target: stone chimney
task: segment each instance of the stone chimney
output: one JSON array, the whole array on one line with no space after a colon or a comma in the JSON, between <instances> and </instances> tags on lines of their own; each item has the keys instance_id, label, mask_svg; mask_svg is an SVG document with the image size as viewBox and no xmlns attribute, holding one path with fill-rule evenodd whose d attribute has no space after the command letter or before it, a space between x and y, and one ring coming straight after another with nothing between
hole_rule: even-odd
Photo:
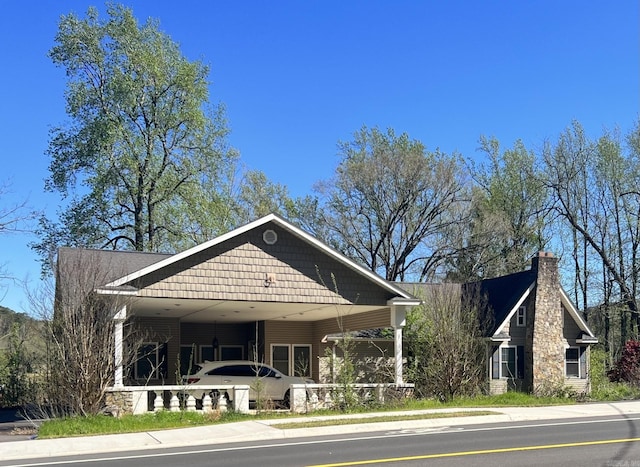
<instances>
[{"instance_id":1,"label":"stone chimney","mask_svg":"<svg viewBox=\"0 0 640 467\"><path fill-rule=\"evenodd\" d=\"M532 260L531 269L534 273L536 278L536 285L533 297L530 298L527 313L527 333L525 353L527 355L525 367L532 370L527 372L527 381L530 390L535 393L543 392L561 387L564 381L564 365L565 351L563 333L563 311L561 303L558 259L550 252L540 252Z\"/></svg>"}]
</instances>

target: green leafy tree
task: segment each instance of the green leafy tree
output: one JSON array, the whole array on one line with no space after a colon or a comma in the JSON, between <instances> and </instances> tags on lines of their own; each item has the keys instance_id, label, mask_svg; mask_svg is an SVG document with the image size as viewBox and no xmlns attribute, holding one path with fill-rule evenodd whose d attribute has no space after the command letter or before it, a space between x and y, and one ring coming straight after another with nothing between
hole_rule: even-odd
<instances>
[{"instance_id":1,"label":"green leafy tree","mask_svg":"<svg viewBox=\"0 0 640 467\"><path fill-rule=\"evenodd\" d=\"M154 251L168 248L172 234L180 231L183 226L177 225L171 207L187 196L200 191L204 182L211 182L235 154L224 144L227 130L222 106L209 105L208 67L199 61L189 61L181 54L177 44L161 31L157 22L150 20L140 26L129 8L110 4L107 20L100 19L96 9L90 8L83 19L71 14L61 17L55 45L49 53L53 62L66 70L68 81L66 96L69 123L52 130L48 151L51 158L46 188L61 194L68 202L57 220L41 219L40 233L42 240L35 247L45 260L60 244Z\"/></svg>"},{"instance_id":2,"label":"green leafy tree","mask_svg":"<svg viewBox=\"0 0 640 467\"><path fill-rule=\"evenodd\" d=\"M472 205L471 222L465 224L468 230L459 237L464 243L460 249L463 253L456 258L457 262L454 268L457 280L465 280L494 277L523 270L536 251L544 249L549 240L547 221L549 211L547 190L541 179L535 154L527 149L521 141L516 141L513 148L502 150L497 139L481 137L479 145L487 157L482 163L470 162L470 172L475 184Z\"/></svg>"},{"instance_id":3,"label":"green leafy tree","mask_svg":"<svg viewBox=\"0 0 640 467\"><path fill-rule=\"evenodd\" d=\"M32 374L36 360L35 353L30 349L26 340L34 334L29 335L28 328L30 322L26 320L16 320L12 325L9 334L0 337L7 339L8 345L0 354L0 406L9 407L23 406L29 403L35 403L38 396L36 384Z\"/></svg>"}]
</instances>

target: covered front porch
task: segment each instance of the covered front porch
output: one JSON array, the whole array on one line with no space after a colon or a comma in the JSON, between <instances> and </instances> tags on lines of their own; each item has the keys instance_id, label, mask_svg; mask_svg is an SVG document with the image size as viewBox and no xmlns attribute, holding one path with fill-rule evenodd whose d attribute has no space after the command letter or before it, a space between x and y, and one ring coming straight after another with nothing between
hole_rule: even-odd
<instances>
[{"instance_id":1,"label":"covered front porch","mask_svg":"<svg viewBox=\"0 0 640 467\"><path fill-rule=\"evenodd\" d=\"M392 378L385 382L402 385L404 381L402 367L403 355L402 334L407 309L418 304L414 299L398 298L390 299L384 306L249 302L143 298L132 298L128 304L122 306L114 316L115 363L114 386L154 384L181 384L180 376L188 374L200 362L222 360L246 360L264 362L286 375L310 378L319 383L332 383L323 362L335 341L327 340L327 336L368 329L392 327L394 331L393 354L383 356L393 358L394 366ZM128 369L123 351L127 346L124 329L126 320L132 321L143 333L143 341L138 342L138 358Z\"/></svg>"}]
</instances>

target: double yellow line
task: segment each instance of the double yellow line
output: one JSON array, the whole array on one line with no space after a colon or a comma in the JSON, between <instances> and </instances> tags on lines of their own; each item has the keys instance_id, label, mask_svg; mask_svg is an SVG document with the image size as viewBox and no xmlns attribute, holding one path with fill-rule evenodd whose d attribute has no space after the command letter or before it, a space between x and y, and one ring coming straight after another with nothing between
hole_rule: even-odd
<instances>
[{"instance_id":1,"label":"double yellow line","mask_svg":"<svg viewBox=\"0 0 640 467\"><path fill-rule=\"evenodd\" d=\"M558 444L531 446L527 446L507 448L469 451L412 456L376 459L316 465L307 467L339 467L365 465L431 459L464 456L489 454L515 452L520 451L530 451L546 449L551 449L586 446L636 442L640 441L640 438L627 438L621 439L581 442Z\"/></svg>"}]
</instances>

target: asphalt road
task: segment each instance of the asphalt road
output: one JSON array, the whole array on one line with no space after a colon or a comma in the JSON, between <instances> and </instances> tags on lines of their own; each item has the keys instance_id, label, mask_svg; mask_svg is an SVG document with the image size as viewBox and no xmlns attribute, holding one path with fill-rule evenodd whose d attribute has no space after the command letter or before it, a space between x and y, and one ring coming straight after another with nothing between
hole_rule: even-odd
<instances>
[{"instance_id":1,"label":"asphalt road","mask_svg":"<svg viewBox=\"0 0 640 467\"><path fill-rule=\"evenodd\" d=\"M195 466L259 466L266 467L309 466L321 467L354 465L457 466L491 465L496 466L612 466L621 467L640 466L640 416L620 415L622 416L474 425L455 424L438 428L379 432L260 442L251 442L183 448L124 452L62 458L53 458L0 462L0 466L88 465L97 466L151 466L158 467L182 465Z\"/></svg>"}]
</instances>

